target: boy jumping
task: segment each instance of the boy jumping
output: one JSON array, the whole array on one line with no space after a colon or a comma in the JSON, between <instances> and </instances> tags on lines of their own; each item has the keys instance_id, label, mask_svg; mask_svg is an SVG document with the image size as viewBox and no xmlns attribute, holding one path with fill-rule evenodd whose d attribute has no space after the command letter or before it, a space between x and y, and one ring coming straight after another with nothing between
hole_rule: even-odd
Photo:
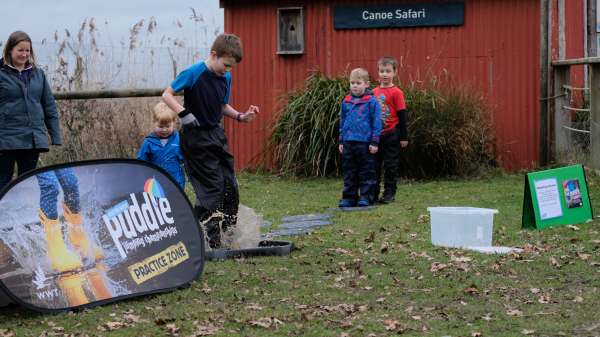
<instances>
[{"instance_id":1,"label":"boy jumping","mask_svg":"<svg viewBox=\"0 0 600 337\"><path fill-rule=\"evenodd\" d=\"M239 199L238 188L234 170L234 158L229 152L225 133L220 124L222 117L226 116L240 122L251 122L259 111L258 106L250 105L246 113L240 113L229 104L231 77L230 70L242 60L242 47L240 38L232 34L220 34L214 41L207 59L193 65L180 73L162 95L163 100L173 111L177 112L182 124L180 143L184 159L184 165L196 195L195 211L200 221L204 223L210 248L218 248L221 244L221 235L227 228L236 224ZM184 91L184 103L183 107L176 99L174 93Z\"/></svg>"}]
</instances>

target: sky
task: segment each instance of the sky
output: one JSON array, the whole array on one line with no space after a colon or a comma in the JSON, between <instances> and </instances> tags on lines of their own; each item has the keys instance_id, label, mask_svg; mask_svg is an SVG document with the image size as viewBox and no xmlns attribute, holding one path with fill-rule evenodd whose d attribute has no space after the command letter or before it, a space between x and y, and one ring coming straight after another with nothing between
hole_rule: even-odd
<instances>
[{"instance_id":1,"label":"sky","mask_svg":"<svg viewBox=\"0 0 600 337\"><path fill-rule=\"evenodd\" d=\"M18 30L25 31L31 37L38 64L43 67L51 79L51 86L64 90L132 87L138 88L163 86L181 70L201 59L205 58L214 37L223 31L223 11L219 6L219 0L166 0L162 1L134 0L31 0L23 2L14 0L3 2L0 23L0 50L11 32ZM87 64L83 88L73 88L69 77L75 74L75 55L81 55ZM57 68L66 63L66 77ZM61 43L67 41L67 47L61 50ZM79 40L78 32L84 32Z\"/></svg>"},{"instance_id":2,"label":"sky","mask_svg":"<svg viewBox=\"0 0 600 337\"><path fill-rule=\"evenodd\" d=\"M152 16L156 19L159 32L170 35L176 35L182 32L190 33L194 22L191 18L193 14L191 8L195 9L198 20L203 19L197 24L205 24L222 31L223 23L223 10L219 8L219 0L175 0L159 1L137 0L95 0L91 1L73 0L31 0L22 2L13 0L2 2L2 17L0 21L0 40L5 41L11 32L17 30L22 30L28 33L34 41L53 38L55 32L63 33L66 28L71 32L77 32L85 19L94 18L100 32L104 38L109 38L113 41L126 40L132 27L142 19L149 20ZM177 25L178 20L183 28Z\"/></svg>"}]
</instances>

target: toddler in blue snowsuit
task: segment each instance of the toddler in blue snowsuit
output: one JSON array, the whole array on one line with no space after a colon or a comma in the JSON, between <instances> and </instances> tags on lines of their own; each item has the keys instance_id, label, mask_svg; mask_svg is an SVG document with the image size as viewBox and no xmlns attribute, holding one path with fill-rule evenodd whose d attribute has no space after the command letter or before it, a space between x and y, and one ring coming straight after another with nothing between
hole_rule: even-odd
<instances>
[{"instance_id":1,"label":"toddler in blue snowsuit","mask_svg":"<svg viewBox=\"0 0 600 337\"><path fill-rule=\"evenodd\" d=\"M185 177L182 167L183 157L180 148L179 133L174 132L174 127L176 115L165 103L161 102L153 108L153 131L145 138L143 143L137 154L137 159L148 161L164 169L172 176L182 189L185 187Z\"/></svg>"},{"instance_id":2,"label":"toddler in blue snowsuit","mask_svg":"<svg viewBox=\"0 0 600 337\"><path fill-rule=\"evenodd\" d=\"M343 99L341 106L339 137L339 150L342 155L342 171L344 179L344 187L341 200L339 204L340 207L367 206L372 202L372 189L376 182L374 155L378 150L379 139L382 127L381 118L381 108L376 98L367 91L370 83L368 72L362 68L355 68L350 75L350 94Z\"/></svg>"}]
</instances>

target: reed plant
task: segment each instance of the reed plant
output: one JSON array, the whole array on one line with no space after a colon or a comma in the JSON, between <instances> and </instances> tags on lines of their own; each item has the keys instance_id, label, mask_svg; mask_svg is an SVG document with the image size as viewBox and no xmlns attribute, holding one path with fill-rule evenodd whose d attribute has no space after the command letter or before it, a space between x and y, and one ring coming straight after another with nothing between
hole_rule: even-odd
<instances>
[{"instance_id":1,"label":"reed plant","mask_svg":"<svg viewBox=\"0 0 600 337\"><path fill-rule=\"evenodd\" d=\"M286 98L286 103L274 125L272 135L269 142L269 148L274 156L278 173L307 176L324 176L334 174L338 171L340 159L337 147L340 103L347 91L349 86L347 79L341 76L334 79L328 78L319 72L313 72L306 80L306 88L290 93Z\"/></svg>"},{"instance_id":2,"label":"reed plant","mask_svg":"<svg viewBox=\"0 0 600 337\"><path fill-rule=\"evenodd\" d=\"M475 90L465 86L449 85L434 78L427 82L413 82L409 85L401 86L405 94L408 110L409 147L402 151L399 175L409 178L427 178L477 175L494 164L494 140L489 115L489 110L485 103L485 99ZM340 156L337 149L340 102L349 89L348 80L341 76L331 79L316 71L307 78L305 88L290 93L273 128L270 145L275 157L276 169L280 174L302 176L322 176L340 174Z\"/></svg>"},{"instance_id":3,"label":"reed plant","mask_svg":"<svg viewBox=\"0 0 600 337\"><path fill-rule=\"evenodd\" d=\"M175 77L179 69L195 62L207 53L207 42L220 32L220 28L205 21L201 13L191 8L192 15L187 22L177 20L176 27L181 28L192 23L195 36L182 38L159 35L157 20L153 17L138 20L130 29L127 43L113 44L108 36L103 36L103 29L108 30L108 23L98 26L94 18L84 20L77 31L56 32L52 38L43 40L34 47L44 56L41 64L47 75L54 92L119 88L165 87L171 78ZM45 165L80 160L104 158L134 158L143 139L151 130L151 112L154 105L160 101L159 97L147 98L133 98L57 101L60 117L63 146L52 147L51 151L42 155L40 164Z\"/></svg>"}]
</instances>

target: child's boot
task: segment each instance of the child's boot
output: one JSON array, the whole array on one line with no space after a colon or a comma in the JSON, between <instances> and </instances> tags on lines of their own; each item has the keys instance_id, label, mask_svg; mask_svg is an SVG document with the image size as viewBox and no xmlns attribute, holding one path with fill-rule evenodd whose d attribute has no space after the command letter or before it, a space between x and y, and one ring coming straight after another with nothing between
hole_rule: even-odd
<instances>
[{"instance_id":1,"label":"child's boot","mask_svg":"<svg viewBox=\"0 0 600 337\"><path fill-rule=\"evenodd\" d=\"M64 240L60 222L56 219L49 219L44 212L40 208L39 213L39 217L44 229L47 243L47 254L53 269L59 272L72 271L82 267L81 259L73 252L67 248Z\"/></svg>"},{"instance_id":2,"label":"child's boot","mask_svg":"<svg viewBox=\"0 0 600 337\"><path fill-rule=\"evenodd\" d=\"M89 299L87 297L83 288L85 279L83 273L77 273L70 275L64 275L59 277L57 282L61 290L68 302L69 306L73 307L83 305L89 303Z\"/></svg>"},{"instance_id":3,"label":"child's boot","mask_svg":"<svg viewBox=\"0 0 600 337\"><path fill-rule=\"evenodd\" d=\"M99 263L96 268L91 269L87 273L88 282L96 300L101 300L109 298L113 296L111 292L107 286L106 278L104 277L105 273L105 266L101 263Z\"/></svg>"},{"instance_id":4,"label":"child's boot","mask_svg":"<svg viewBox=\"0 0 600 337\"><path fill-rule=\"evenodd\" d=\"M395 193L393 192L388 191L384 191L384 193L380 201L383 204L387 204L392 203L395 199Z\"/></svg>"},{"instance_id":5,"label":"child's boot","mask_svg":"<svg viewBox=\"0 0 600 337\"><path fill-rule=\"evenodd\" d=\"M80 213L73 213L67 205L63 204L63 215L68 225L68 235L70 242L82 257L94 261L100 261L104 256L101 248L96 245L91 243L85 230L83 227L83 219Z\"/></svg>"}]
</instances>

